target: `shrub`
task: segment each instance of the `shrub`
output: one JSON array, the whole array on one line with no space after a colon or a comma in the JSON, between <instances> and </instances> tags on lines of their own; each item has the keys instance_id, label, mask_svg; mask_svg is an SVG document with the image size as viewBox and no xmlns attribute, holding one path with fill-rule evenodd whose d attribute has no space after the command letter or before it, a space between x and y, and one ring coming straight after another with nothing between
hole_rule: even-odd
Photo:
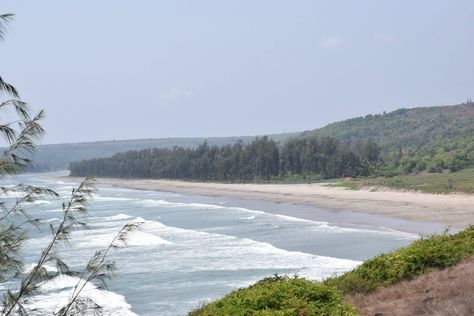
<instances>
[{"instance_id":1,"label":"shrub","mask_svg":"<svg viewBox=\"0 0 474 316\"><path fill-rule=\"evenodd\" d=\"M291 278L276 275L273 277L266 278L247 288L237 290L218 300L190 313L189 315L215 315L294 315L304 316L317 315L357 315L355 309L343 301L343 297L338 290L322 284L321 282L313 282L297 277Z\"/></svg>"},{"instance_id":2,"label":"shrub","mask_svg":"<svg viewBox=\"0 0 474 316\"><path fill-rule=\"evenodd\" d=\"M395 283L399 281L409 279L438 268L443 268L451 266L468 257L474 254L474 226L471 226L463 231L453 235L448 234L447 232L418 240L408 246L387 254L382 254L367 261L352 271L340 276L327 279L324 283L330 286L336 287L346 294L353 294L361 292L370 292L381 286L387 286Z\"/></svg>"}]
</instances>

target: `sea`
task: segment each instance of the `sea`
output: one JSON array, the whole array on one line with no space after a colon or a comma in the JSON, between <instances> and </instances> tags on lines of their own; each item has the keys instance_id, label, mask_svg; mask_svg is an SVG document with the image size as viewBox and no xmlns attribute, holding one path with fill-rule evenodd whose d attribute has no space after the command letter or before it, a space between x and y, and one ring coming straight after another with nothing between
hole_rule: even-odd
<instances>
[{"instance_id":1,"label":"sea","mask_svg":"<svg viewBox=\"0 0 474 316\"><path fill-rule=\"evenodd\" d=\"M71 268L80 270L95 251L106 246L125 223L142 222L141 229L129 235L128 246L110 254L109 259L115 261L118 269L106 289L90 283L81 294L90 298L103 308L103 315L183 315L207 302L217 299L232 291L249 285L260 279L274 275L296 275L313 280L319 280L351 270L367 258L401 247L420 237L417 233L404 231L388 227L382 219L371 221L369 217L357 222L362 217L347 211L334 211L301 206L219 197L208 197L98 185L98 192L89 206L90 216L87 220L92 229L74 231L68 244L61 246L57 252ZM61 201L66 201L76 183L66 179L57 179L32 174L17 176L14 181L53 189L61 195L60 200L40 199L28 206L29 214L42 222L42 229L29 228L27 240L22 250L26 270L30 269L51 237L49 225L56 226L62 217ZM66 302L72 288L78 281L76 277L59 276L41 286L37 295L28 299L25 305L32 315L50 315ZM16 283L12 281L0 284L0 293L15 287ZM11 204L18 197L10 196L2 198ZM2 185L13 185L12 178L3 180ZM292 214L305 214L296 217ZM48 269L55 270L51 264Z\"/></svg>"}]
</instances>

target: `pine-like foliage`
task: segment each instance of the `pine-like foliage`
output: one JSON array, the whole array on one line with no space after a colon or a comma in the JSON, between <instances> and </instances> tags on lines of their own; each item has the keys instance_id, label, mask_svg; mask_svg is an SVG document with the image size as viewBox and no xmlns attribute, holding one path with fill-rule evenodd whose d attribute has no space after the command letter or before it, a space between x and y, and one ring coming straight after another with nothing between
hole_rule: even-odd
<instances>
[{"instance_id":1,"label":"pine-like foliage","mask_svg":"<svg viewBox=\"0 0 474 316\"><path fill-rule=\"evenodd\" d=\"M41 197L58 201L59 195L51 189L24 184L0 186L0 284L10 281L18 281L18 287L7 290L0 304L1 315L26 315L30 313L24 305L25 300L39 293L42 284L62 274L78 276L79 280L72 292L66 305L57 309L57 315L83 314L89 307L95 310L99 307L89 299L79 295L89 282L98 282L100 286L106 287L106 281L116 269L115 263L106 258L110 251L126 246L127 234L140 227L140 223L134 222L125 225L106 248L96 251L83 271L71 271L62 258L58 247L71 239L71 232L78 229L88 229L87 220L88 214L87 207L96 190L93 178L87 178L77 187L72 190L70 198L62 203L62 219L58 225L50 225L51 239L42 251L40 257L29 272L23 271L23 262L21 256L21 247L27 236L27 226L38 227L42 226L39 220L31 217L28 211L29 205ZM15 87L7 82L0 76L0 138L3 148L0 154L0 178L14 181L16 174L32 163L30 158L36 147L36 142L45 134L40 122L44 116L43 110L32 116L28 104L21 100ZM0 40L4 38L8 23L13 19L13 14L0 14ZM57 272L51 272L46 269L46 263L55 265ZM6 203L6 197L16 197L15 203ZM5 121L5 117L16 116L10 121Z\"/></svg>"},{"instance_id":2,"label":"pine-like foliage","mask_svg":"<svg viewBox=\"0 0 474 316\"><path fill-rule=\"evenodd\" d=\"M70 163L71 176L94 176L128 178L161 178L243 182L259 180L267 181L277 177L282 178L297 176L303 177L316 175L323 178L331 178L345 176L366 176L377 172L381 163L379 146L370 140L354 142L344 142L332 137L315 137L308 139L290 138L280 148L276 142L267 137L258 137L253 141L247 144L240 142L233 145L215 146L208 146L207 142L193 149L178 147L171 149L154 148L137 151L130 151L116 154L111 157L86 160Z\"/></svg>"}]
</instances>

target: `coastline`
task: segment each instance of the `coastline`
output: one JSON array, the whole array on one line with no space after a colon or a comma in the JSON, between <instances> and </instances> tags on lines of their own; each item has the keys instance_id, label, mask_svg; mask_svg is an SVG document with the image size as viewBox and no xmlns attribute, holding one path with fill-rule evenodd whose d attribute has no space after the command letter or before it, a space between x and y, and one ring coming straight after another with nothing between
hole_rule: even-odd
<instances>
[{"instance_id":1,"label":"coastline","mask_svg":"<svg viewBox=\"0 0 474 316\"><path fill-rule=\"evenodd\" d=\"M474 195L454 194L446 195L396 191L387 189L372 191L367 189L351 190L343 188L329 187L322 183L302 184L235 184L190 182L174 180L131 179L97 178L97 183L107 185L133 189L171 192L214 197L218 196L248 200L259 200L276 203L281 203L308 206L336 211L348 211L352 213L361 213L414 222L439 224L456 229L462 229L474 223ZM82 179L67 176L59 177L49 177L58 180L79 181ZM305 212L306 219L310 219L312 214ZM295 213L294 217L302 217Z\"/></svg>"}]
</instances>

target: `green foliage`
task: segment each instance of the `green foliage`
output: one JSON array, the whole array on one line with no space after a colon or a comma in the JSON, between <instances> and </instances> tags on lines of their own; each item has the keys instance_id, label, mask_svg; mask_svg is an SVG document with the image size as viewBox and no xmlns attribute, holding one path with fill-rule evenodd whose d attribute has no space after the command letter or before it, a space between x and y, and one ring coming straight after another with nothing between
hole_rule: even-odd
<instances>
[{"instance_id":1,"label":"green foliage","mask_svg":"<svg viewBox=\"0 0 474 316\"><path fill-rule=\"evenodd\" d=\"M401 109L382 115L368 115L330 124L322 128L311 131L303 132L302 137L313 136L330 136L345 140L361 140L370 138L380 145L383 152L397 151L401 148L422 148L426 151L431 151L429 144L433 144L438 148L444 145L451 145L450 151L459 146L464 139L472 142L474 131L474 103L451 106L427 107L408 109Z\"/></svg>"},{"instance_id":2,"label":"green foliage","mask_svg":"<svg viewBox=\"0 0 474 316\"><path fill-rule=\"evenodd\" d=\"M191 316L206 315L236 315L299 315L304 316L315 315L356 315L355 309L348 304L344 302L343 298L337 290L324 285L319 282L313 282L300 278L281 277L277 276L266 278L247 288L237 290L218 300L190 313Z\"/></svg>"},{"instance_id":3,"label":"green foliage","mask_svg":"<svg viewBox=\"0 0 474 316\"><path fill-rule=\"evenodd\" d=\"M206 140L205 138L165 138L161 139L146 139L128 140L106 141L77 143L65 144L43 145L38 146L37 150L33 157L34 161L34 165L26 170L28 171L41 172L67 169L71 162L80 160L98 158L109 157L117 153L133 150L141 150L149 148L172 148L176 146L180 146L186 148L194 148L198 146ZM208 140L209 144L216 145L233 144L241 138L233 137L223 138L211 138ZM250 138L244 137L243 140L247 142Z\"/></svg>"},{"instance_id":4,"label":"green foliage","mask_svg":"<svg viewBox=\"0 0 474 316\"><path fill-rule=\"evenodd\" d=\"M370 292L379 287L388 286L402 280L410 279L433 270L451 266L468 257L474 255L474 225L465 230L453 235L446 233L425 238L416 241L408 246L387 254L382 254L367 261L352 271L340 276L327 279L324 283L329 286L335 287L347 294L363 293Z\"/></svg>"},{"instance_id":5,"label":"green foliage","mask_svg":"<svg viewBox=\"0 0 474 316\"><path fill-rule=\"evenodd\" d=\"M264 182L267 183L292 183L313 182L319 182L323 180L323 176L316 174L289 174L285 175L281 175L273 177L268 181Z\"/></svg>"},{"instance_id":6,"label":"green foliage","mask_svg":"<svg viewBox=\"0 0 474 316\"><path fill-rule=\"evenodd\" d=\"M365 176L374 173L382 163L380 159L380 149L377 144L370 140L358 141L353 142L341 141L333 137L313 137L309 138L292 138L284 143L280 152L280 176L295 175L312 175L317 174L326 179L344 176Z\"/></svg>"},{"instance_id":7,"label":"green foliage","mask_svg":"<svg viewBox=\"0 0 474 316\"><path fill-rule=\"evenodd\" d=\"M382 115L369 115L330 124L322 128L302 133L300 137L327 136L335 137L341 140L353 141L371 139L377 143L381 148L383 158L386 163L384 175L405 174L414 171L428 170L434 173L447 169L454 171L474 165L474 103L469 102L459 105L405 109L401 109Z\"/></svg>"},{"instance_id":8,"label":"green foliage","mask_svg":"<svg viewBox=\"0 0 474 316\"><path fill-rule=\"evenodd\" d=\"M260 147L256 146L253 152L245 153L248 145L235 139L229 139L231 145L211 146L206 149L205 157L197 157L189 152L194 148L194 153L200 155L196 142L180 143L180 147L160 151L156 149L136 152L117 155L108 160L94 159L89 163L99 166L91 166L84 162L72 164L72 171L77 175L90 175L122 177L165 178L228 181L250 181L271 180L289 182L301 176L301 182L307 176L319 176L324 179L342 177L352 177L381 175L389 177L423 171L434 173L440 173L446 170L457 171L474 165L474 103L468 103L452 106L401 109L384 115L370 115L331 124L323 128L302 133L292 138L288 134L274 135L270 139L280 140L278 173L275 166L268 166L270 157L254 158ZM119 150L126 150L129 144L109 150L108 146L114 146L113 142L94 147L98 151L96 157L105 155L104 149L110 154ZM165 143L153 143L153 140L146 140L131 149L139 149L143 146L160 148L165 147ZM78 145L70 145L77 158L91 156L88 149L82 148L81 153L77 154L73 147ZM261 172L262 167L273 170ZM144 159L141 156L151 156Z\"/></svg>"},{"instance_id":9,"label":"green foliage","mask_svg":"<svg viewBox=\"0 0 474 316\"><path fill-rule=\"evenodd\" d=\"M243 136L241 137L215 137L205 138L201 137L191 138L169 138L122 140L118 140L61 144L40 145L31 157L34 162L32 166L26 169L26 171L41 172L60 170L64 170L68 168L69 164L74 161L89 159L109 157L117 153L135 150L141 150L151 148L164 148L171 149L175 147L192 148L196 148L205 141L211 146L215 146L232 145L240 141L247 143L251 142L255 138L250 136ZM272 140L279 141L286 139L297 133L287 133L281 134L268 135Z\"/></svg>"},{"instance_id":10,"label":"green foliage","mask_svg":"<svg viewBox=\"0 0 474 316\"><path fill-rule=\"evenodd\" d=\"M276 142L266 137L257 138L249 144L237 143L233 145L217 146L210 147L206 142L195 149L186 149L178 146L172 149L151 149L121 153L109 158L87 160L71 163L70 168L72 176L81 176L88 175L125 178L160 178L211 181L228 181L235 182L258 181L275 181L280 180L288 182L296 178L303 180L348 176L368 175L376 170L380 164L379 149L377 145L371 141L360 141L353 144L339 141L329 137L305 139L290 139L280 149Z\"/></svg>"},{"instance_id":11,"label":"green foliage","mask_svg":"<svg viewBox=\"0 0 474 316\"><path fill-rule=\"evenodd\" d=\"M344 188L350 190L357 190L361 188L361 186L360 182L350 181L344 181L340 182L333 182L326 184L326 186L340 188Z\"/></svg>"},{"instance_id":12,"label":"green foliage","mask_svg":"<svg viewBox=\"0 0 474 316\"><path fill-rule=\"evenodd\" d=\"M349 181L343 181L343 183L350 183L346 185L352 185L352 183L356 183L358 187L369 186L384 186L399 189L404 189L429 193L439 193L443 194L450 193L466 193L470 194L474 193L474 168L466 168L456 172L430 173L423 172L423 173L404 175L391 174L390 177L369 178L353 179Z\"/></svg>"},{"instance_id":13,"label":"green foliage","mask_svg":"<svg viewBox=\"0 0 474 316\"><path fill-rule=\"evenodd\" d=\"M369 115L330 124L322 128L302 133L278 134L268 136L273 140L282 143L292 137L302 139L333 137L343 142L355 143L359 141L366 141L370 139L380 147L380 152L385 163L381 174L392 175L427 170L434 173L447 169L454 171L474 165L474 103L468 103L452 106L428 107L408 109L401 109L381 115ZM210 146L217 146L232 145L240 141L247 143L251 142L255 137L239 137L217 138L202 138L150 139L111 141L70 144L48 145L40 146L34 156L35 164L27 170L32 171L46 171L64 169L73 161L109 157L117 153L133 150L141 150L149 148L166 148L170 149L176 146L187 148L196 148L206 140ZM314 166L306 164L303 171L296 172L296 174L310 174ZM332 177L329 170L322 174L324 178ZM381 166L369 171L373 174L378 172ZM301 154L307 158L310 152L306 151ZM296 164L291 167L298 169L303 167ZM441 148L443 153L438 153Z\"/></svg>"},{"instance_id":14,"label":"green foliage","mask_svg":"<svg viewBox=\"0 0 474 316\"><path fill-rule=\"evenodd\" d=\"M41 228L42 222L30 216L27 208L39 198L58 200L58 194L50 189L23 184L0 186L0 285L3 289L3 298L0 304L0 314L5 316L12 315L26 315L33 312L26 309L24 303L31 297L39 294L42 285L61 274L79 276L79 280L65 306L54 315L70 315L72 310L76 314L89 314L88 306L80 296L81 292L89 282L99 282L103 286L116 265L107 259L108 251L125 246L128 233L137 228L140 223L131 223L124 226L107 248L97 251L81 273L71 271L62 259L57 246L68 242L71 232L76 229L87 229L87 205L95 190L93 179L85 179L77 188L73 188L70 199L62 203L62 218L57 225L49 224L52 235L51 240L45 244L38 259L30 271L23 271L23 259L21 255L21 248L27 237L28 228ZM0 109L2 113L0 121L0 142L6 145L0 153L0 178L8 177L11 182L15 181L14 175L30 166L32 162L30 158L36 148L36 143L44 133L41 123L43 112L32 116L28 105L20 99L16 89L0 77ZM12 18L12 14L0 14L0 41L4 36L7 24ZM46 263L55 264L57 271L49 271L46 267ZM13 203L4 198L15 196Z\"/></svg>"},{"instance_id":15,"label":"green foliage","mask_svg":"<svg viewBox=\"0 0 474 316\"><path fill-rule=\"evenodd\" d=\"M436 269L441 269L452 266L469 257L474 255L474 225L465 230L455 234L444 233L420 239L403 248L384 254L380 255L368 260L353 270L337 277L331 277L322 282L314 282L303 279L276 276L272 278L266 278L247 288L237 290L220 299L191 312L190 316L205 315L356 315L356 310L344 302L345 295L352 295L358 293L369 293L380 287L389 286L397 282L413 278Z\"/></svg>"}]
</instances>

